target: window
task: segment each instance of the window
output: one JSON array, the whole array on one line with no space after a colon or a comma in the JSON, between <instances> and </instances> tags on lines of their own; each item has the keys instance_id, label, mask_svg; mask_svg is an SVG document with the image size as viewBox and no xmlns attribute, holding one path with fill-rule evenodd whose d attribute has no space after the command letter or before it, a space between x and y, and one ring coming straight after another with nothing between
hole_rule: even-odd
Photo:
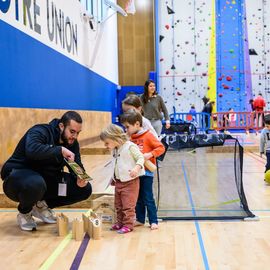
<instances>
[{"instance_id":1,"label":"window","mask_svg":"<svg viewBox=\"0 0 270 270\"><path fill-rule=\"evenodd\" d=\"M105 5L104 0L80 0L80 1L87 11L92 15L93 15L95 20L99 22L104 20L104 19L106 16L106 10L107 6Z\"/></svg>"}]
</instances>

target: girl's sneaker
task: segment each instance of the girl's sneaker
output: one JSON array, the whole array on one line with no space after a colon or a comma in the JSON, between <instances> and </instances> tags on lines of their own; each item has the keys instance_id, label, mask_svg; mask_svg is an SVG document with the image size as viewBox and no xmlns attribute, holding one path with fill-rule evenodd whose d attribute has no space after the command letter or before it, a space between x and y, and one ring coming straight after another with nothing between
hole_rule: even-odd
<instances>
[{"instance_id":1,"label":"girl's sneaker","mask_svg":"<svg viewBox=\"0 0 270 270\"><path fill-rule=\"evenodd\" d=\"M114 231L115 230L119 231L117 230L120 230L122 227L122 225L121 225L117 223L113 225L111 225L113 226L109 229Z\"/></svg>"},{"instance_id":2,"label":"girl's sneaker","mask_svg":"<svg viewBox=\"0 0 270 270\"><path fill-rule=\"evenodd\" d=\"M121 229L117 230L117 233L122 234L128 233L132 231L131 229L126 226L123 226Z\"/></svg>"},{"instance_id":3,"label":"girl's sneaker","mask_svg":"<svg viewBox=\"0 0 270 270\"><path fill-rule=\"evenodd\" d=\"M154 223L153 222L150 226L150 229L153 230L157 230L158 228L158 224Z\"/></svg>"}]
</instances>

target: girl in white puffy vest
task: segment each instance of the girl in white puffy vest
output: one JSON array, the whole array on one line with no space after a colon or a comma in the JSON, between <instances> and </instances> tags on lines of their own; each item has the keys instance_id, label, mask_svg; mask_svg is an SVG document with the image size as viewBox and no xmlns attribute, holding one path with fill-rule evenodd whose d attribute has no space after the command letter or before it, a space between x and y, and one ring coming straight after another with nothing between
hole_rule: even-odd
<instances>
[{"instance_id":1,"label":"girl in white puffy vest","mask_svg":"<svg viewBox=\"0 0 270 270\"><path fill-rule=\"evenodd\" d=\"M117 219L116 224L112 225L111 230L115 230L121 234L127 233L133 231L135 216L135 208L139 191L139 176L143 175L145 174L144 167L144 157L137 145L129 141L126 134L124 133L123 129L116 125L112 124L101 132L100 137L107 149L112 150L114 166L114 173L112 176L112 184L115 185L115 208L117 215Z\"/></svg>"}]
</instances>

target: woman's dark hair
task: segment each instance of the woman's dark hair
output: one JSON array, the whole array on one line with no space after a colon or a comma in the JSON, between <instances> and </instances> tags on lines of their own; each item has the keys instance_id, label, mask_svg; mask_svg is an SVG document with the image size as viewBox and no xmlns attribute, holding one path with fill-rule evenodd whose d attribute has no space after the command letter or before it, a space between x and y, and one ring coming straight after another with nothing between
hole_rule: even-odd
<instances>
[{"instance_id":1,"label":"woman's dark hair","mask_svg":"<svg viewBox=\"0 0 270 270\"><path fill-rule=\"evenodd\" d=\"M152 80L150 79L146 81L144 87L144 93L142 95L142 99L143 103L147 103L149 99L148 86L149 88L150 83L154 83L154 84L156 83ZM157 95L157 93L155 90L154 95Z\"/></svg>"},{"instance_id":2,"label":"woman's dark hair","mask_svg":"<svg viewBox=\"0 0 270 270\"><path fill-rule=\"evenodd\" d=\"M63 123L64 127L68 126L71 120L75 120L74 121L81 124L82 123L82 119L80 115L77 112L73 111L68 111L61 117L60 122Z\"/></svg>"}]
</instances>

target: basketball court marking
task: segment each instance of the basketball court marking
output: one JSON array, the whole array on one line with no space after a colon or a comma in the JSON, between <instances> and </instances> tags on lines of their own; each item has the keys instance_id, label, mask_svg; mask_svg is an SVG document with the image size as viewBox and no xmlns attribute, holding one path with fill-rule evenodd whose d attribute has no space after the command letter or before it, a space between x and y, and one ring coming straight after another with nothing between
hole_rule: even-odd
<instances>
[{"instance_id":1,"label":"basketball court marking","mask_svg":"<svg viewBox=\"0 0 270 270\"><path fill-rule=\"evenodd\" d=\"M204 212L216 212L220 211L225 212L242 212L242 210L230 209L226 209L228 210L224 209L225 210L219 209L204 209L206 210L202 209L196 209L197 212L203 211ZM179 209L162 209L164 210L159 210L159 212L189 212L193 210L191 209L181 209L183 210ZM249 209L253 212L270 212L270 209Z\"/></svg>"},{"instance_id":2,"label":"basketball court marking","mask_svg":"<svg viewBox=\"0 0 270 270\"><path fill-rule=\"evenodd\" d=\"M199 209L195 208L197 212L198 211L210 211L208 212L217 211L241 211L243 210L229 209L223 209L225 210L217 209ZM184 212L188 211L188 212L192 211L192 208L188 209L167 209L159 210L160 212L165 211L171 211L175 212L179 211L180 212ZM0 209L0 213L11 213L18 212L17 210L7 209ZM257 212L270 212L270 209L251 209L252 211ZM67 210L68 211L63 210L55 211L56 212L85 212L85 209L84 211L80 210L75 210L71 211Z\"/></svg>"},{"instance_id":3,"label":"basketball court marking","mask_svg":"<svg viewBox=\"0 0 270 270\"><path fill-rule=\"evenodd\" d=\"M70 268L70 270L75 270L79 269L79 267L81 263L83 257L87 247L90 240L90 238L88 234L86 233L79 248L77 253L74 259Z\"/></svg>"},{"instance_id":4,"label":"basketball court marking","mask_svg":"<svg viewBox=\"0 0 270 270\"><path fill-rule=\"evenodd\" d=\"M195 225L198 238L201 252L203 259L204 265L206 270L210 270L210 269L206 253L200 228L199 223L196 219L195 221ZM184 178L186 186L188 193L188 197L192 208L192 212L195 217L196 215L196 213L194 209L194 203L193 201L191 192L186 172L184 165L184 163L182 160L181 164L184 175Z\"/></svg>"},{"instance_id":5,"label":"basketball court marking","mask_svg":"<svg viewBox=\"0 0 270 270\"><path fill-rule=\"evenodd\" d=\"M40 270L45 270L49 269L65 248L68 245L72 238L72 232L70 232L61 242L58 246L49 257L42 265L39 269ZM73 262L79 262L79 263L78 267L80 267L79 266L85 250L88 244L89 238L88 239L85 249L81 251L81 247L86 244L84 243L85 237L84 238L82 242ZM91 210L87 210L89 211L86 211L86 215L90 213ZM70 268L74 270L77 269L79 268L72 268ZM81 255L82 253L82 256L80 260L79 259ZM72 265L71 267L74 265L72 263ZM74 212L73 210L72 212ZM78 254L78 258L77 256Z\"/></svg>"},{"instance_id":6,"label":"basketball court marking","mask_svg":"<svg viewBox=\"0 0 270 270\"><path fill-rule=\"evenodd\" d=\"M49 257L42 265L39 269L40 270L46 270L50 268L51 266L62 252L69 243L71 241L72 237L72 233L70 232L61 242L58 246Z\"/></svg>"},{"instance_id":7,"label":"basketball court marking","mask_svg":"<svg viewBox=\"0 0 270 270\"><path fill-rule=\"evenodd\" d=\"M266 157L264 156L265 155L261 156L253 152L251 152L252 154L264 160L266 160Z\"/></svg>"},{"instance_id":8,"label":"basketball court marking","mask_svg":"<svg viewBox=\"0 0 270 270\"><path fill-rule=\"evenodd\" d=\"M263 162L264 159L263 158L259 159L259 156L253 154L255 153L252 152L246 153L249 154L247 155L258 161L261 163L265 164L264 160Z\"/></svg>"}]
</instances>

